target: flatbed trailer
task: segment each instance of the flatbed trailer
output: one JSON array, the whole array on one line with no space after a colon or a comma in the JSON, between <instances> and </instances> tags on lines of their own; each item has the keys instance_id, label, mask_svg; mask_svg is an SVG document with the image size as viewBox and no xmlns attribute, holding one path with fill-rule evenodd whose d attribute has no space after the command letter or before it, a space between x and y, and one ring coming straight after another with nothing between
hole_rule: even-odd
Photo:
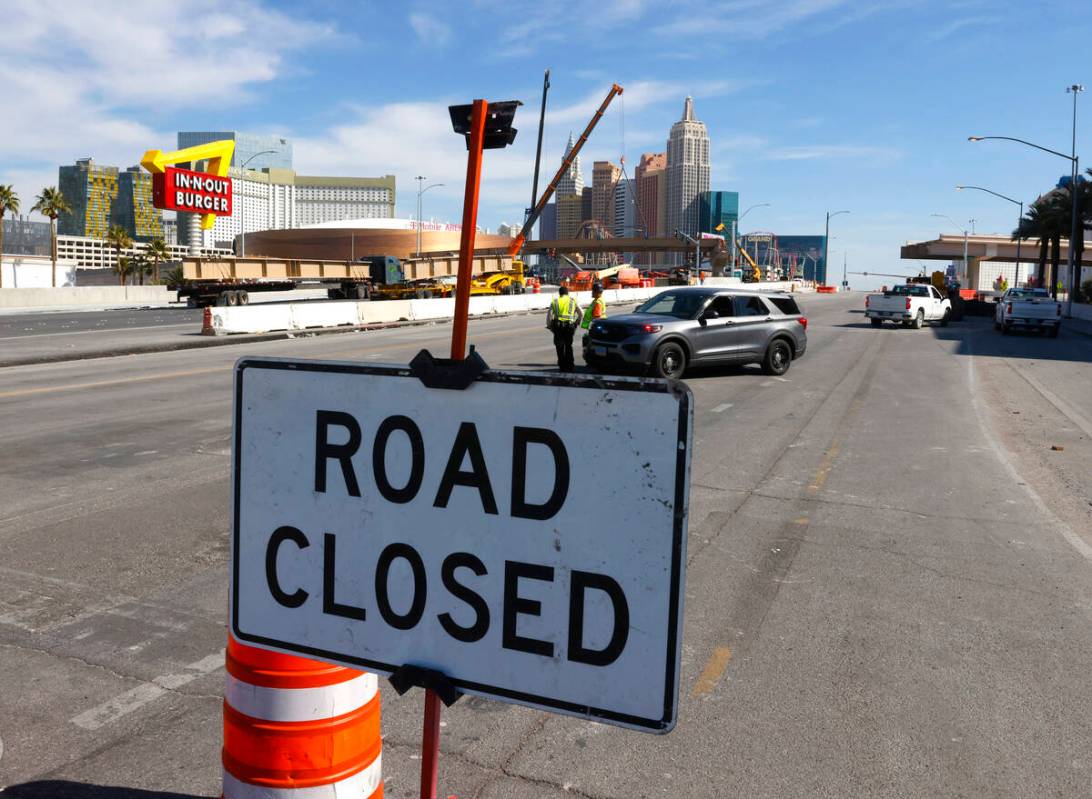
<instances>
[{"instance_id":1,"label":"flatbed trailer","mask_svg":"<svg viewBox=\"0 0 1092 799\"><path fill-rule=\"evenodd\" d=\"M169 287L192 307L211 305L247 305L251 293L290 291L310 286L325 288L330 299L408 299L452 296L452 286L441 279L455 277L458 272L458 256L445 254L420 258L401 260L383 256L375 256L355 262L249 257L185 258L182 262L182 282ZM513 271L512 258L503 255L484 254L473 257L472 275L483 275ZM374 262L383 258L385 276L377 279ZM397 265L397 279L390 269Z\"/></svg>"}]
</instances>

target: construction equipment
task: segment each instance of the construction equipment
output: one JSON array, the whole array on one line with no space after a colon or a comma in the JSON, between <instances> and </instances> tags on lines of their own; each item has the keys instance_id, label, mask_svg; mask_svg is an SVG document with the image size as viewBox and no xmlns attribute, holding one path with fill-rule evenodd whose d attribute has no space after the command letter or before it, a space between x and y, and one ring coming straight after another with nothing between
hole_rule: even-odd
<instances>
[{"instance_id":1,"label":"construction equipment","mask_svg":"<svg viewBox=\"0 0 1092 799\"><path fill-rule=\"evenodd\" d=\"M637 268L626 265L618 265L596 270L582 270L578 271L568 279L561 283L571 291L587 291L597 284L604 288L620 288L627 287L634 288L640 286L640 273Z\"/></svg>"},{"instance_id":2,"label":"construction equipment","mask_svg":"<svg viewBox=\"0 0 1092 799\"><path fill-rule=\"evenodd\" d=\"M750 267L750 270L744 269L742 277L743 282L761 282L762 278L762 274L761 269L742 244L741 240L737 236L736 243L737 252L741 254Z\"/></svg>"},{"instance_id":3,"label":"construction equipment","mask_svg":"<svg viewBox=\"0 0 1092 799\"><path fill-rule=\"evenodd\" d=\"M600 119L615 96L621 94L623 90L621 86L613 84L607 96L586 127L584 131L563 160L556 174L546 187L530 212L520 232L509 245L507 255L512 258L512 268L483 274L473 278L471 285L471 295L520 294L526 291L523 262L518 257L526 238L554 193L558 184L577 156ZM547 75L544 91L544 102L548 79Z\"/></svg>"},{"instance_id":4,"label":"construction equipment","mask_svg":"<svg viewBox=\"0 0 1092 799\"><path fill-rule=\"evenodd\" d=\"M248 257L184 258L182 262L182 281L168 287L178 292L179 299L187 299L191 307L211 305L246 305L251 293L289 291L301 288L326 288L329 299L407 299L451 296L451 280L458 272L458 258L453 255L402 260L389 256L377 256L351 261L331 261ZM497 274L522 276L522 266L514 269L510 258L492 255L474 255L471 274L477 278ZM501 293L502 283L495 293Z\"/></svg>"},{"instance_id":5,"label":"construction equipment","mask_svg":"<svg viewBox=\"0 0 1092 799\"><path fill-rule=\"evenodd\" d=\"M581 150L590 135L608 108L614 97L623 93L623 88L617 84L613 84L607 95L568 154L564 158L558 170L537 201L519 234L513 239L507 253L514 258L519 254L527 237L554 193L557 186Z\"/></svg>"}]
</instances>

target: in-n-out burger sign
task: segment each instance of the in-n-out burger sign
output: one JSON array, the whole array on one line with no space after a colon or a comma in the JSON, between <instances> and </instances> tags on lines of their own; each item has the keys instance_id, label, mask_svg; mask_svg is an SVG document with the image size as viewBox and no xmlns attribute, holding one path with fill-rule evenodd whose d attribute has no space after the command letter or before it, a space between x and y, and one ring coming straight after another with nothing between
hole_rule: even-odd
<instances>
[{"instance_id":1,"label":"in-n-out burger sign","mask_svg":"<svg viewBox=\"0 0 1092 799\"><path fill-rule=\"evenodd\" d=\"M140 162L153 176L153 204L155 208L201 214L201 229L213 228L216 216L230 216L232 212L232 184L227 175L235 147L234 140L222 140L167 153L157 150L148 150ZM208 165L204 173L174 166L178 163L204 162Z\"/></svg>"},{"instance_id":2,"label":"in-n-out burger sign","mask_svg":"<svg viewBox=\"0 0 1092 799\"><path fill-rule=\"evenodd\" d=\"M232 215L232 183L230 178L223 178L176 167L167 166L163 172L153 175L153 205L160 209L197 213L204 213L226 216Z\"/></svg>"}]
</instances>

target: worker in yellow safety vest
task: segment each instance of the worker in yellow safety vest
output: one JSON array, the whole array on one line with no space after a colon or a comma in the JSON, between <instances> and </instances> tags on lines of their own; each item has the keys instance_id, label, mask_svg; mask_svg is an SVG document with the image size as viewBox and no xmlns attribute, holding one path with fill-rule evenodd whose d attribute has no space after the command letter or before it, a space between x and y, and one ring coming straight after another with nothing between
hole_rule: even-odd
<instances>
[{"instance_id":1,"label":"worker in yellow safety vest","mask_svg":"<svg viewBox=\"0 0 1092 799\"><path fill-rule=\"evenodd\" d=\"M554 343L557 355L559 371L570 372L574 370L573 340L578 321L581 317L581 309L575 299L570 296L566 287L562 286L550 305L548 310L546 326L553 334Z\"/></svg>"},{"instance_id":2,"label":"worker in yellow safety vest","mask_svg":"<svg viewBox=\"0 0 1092 799\"><path fill-rule=\"evenodd\" d=\"M592 285L592 300L588 308L584 311L581 326L583 330L588 330L593 320L607 318L605 302L602 297L602 287L598 282Z\"/></svg>"}]
</instances>

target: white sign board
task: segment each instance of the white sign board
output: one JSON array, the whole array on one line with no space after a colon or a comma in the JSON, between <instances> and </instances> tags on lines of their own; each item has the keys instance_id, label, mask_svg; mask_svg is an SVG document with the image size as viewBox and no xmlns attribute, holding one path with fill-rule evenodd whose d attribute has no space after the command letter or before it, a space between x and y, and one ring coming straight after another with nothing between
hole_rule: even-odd
<instances>
[{"instance_id":1,"label":"white sign board","mask_svg":"<svg viewBox=\"0 0 1092 799\"><path fill-rule=\"evenodd\" d=\"M404 367L244 358L236 368L231 628L240 641L388 674L406 664L440 672L464 692L654 732L668 732L675 724L679 674L692 413L692 396L682 383L488 371L464 390L428 388Z\"/></svg>"}]
</instances>

